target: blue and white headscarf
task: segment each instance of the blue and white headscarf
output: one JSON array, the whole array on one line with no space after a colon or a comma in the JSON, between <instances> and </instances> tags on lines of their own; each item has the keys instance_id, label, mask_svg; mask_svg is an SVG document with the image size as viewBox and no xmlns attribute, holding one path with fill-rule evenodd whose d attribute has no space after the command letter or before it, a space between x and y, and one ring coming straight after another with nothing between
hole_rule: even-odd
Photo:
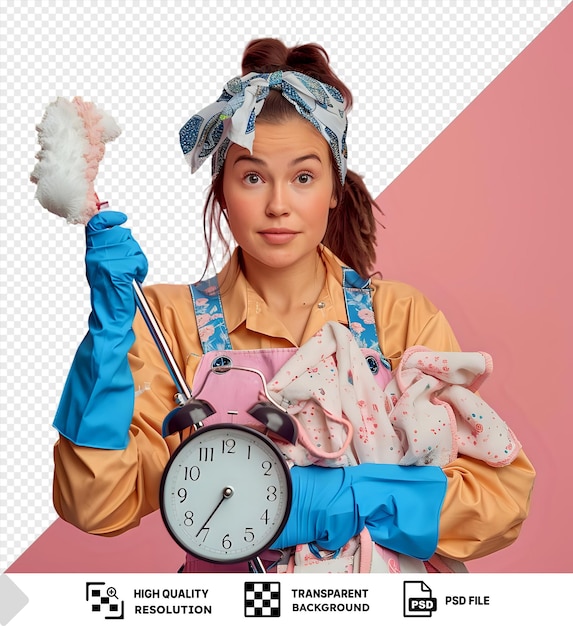
<instances>
[{"instance_id":1,"label":"blue and white headscarf","mask_svg":"<svg viewBox=\"0 0 573 626\"><path fill-rule=\"evenodd\" d=\"M272 73L250 73L242 77L235 77L227 83L219 99L192 117L180 131L180 144L186 159L194 173L209 156L213 154L212 173L214 177L221 171L230 143L235 143L251 151L255 133L255 118L260 112L266 98L272 89L278 90L294 107L298 113L318 130L330 147L343 185L347 169L347 151L346 140L347 122L343 97L337 89L301 73L293 71L277 71Z\"/></svg>"}]
</instances>

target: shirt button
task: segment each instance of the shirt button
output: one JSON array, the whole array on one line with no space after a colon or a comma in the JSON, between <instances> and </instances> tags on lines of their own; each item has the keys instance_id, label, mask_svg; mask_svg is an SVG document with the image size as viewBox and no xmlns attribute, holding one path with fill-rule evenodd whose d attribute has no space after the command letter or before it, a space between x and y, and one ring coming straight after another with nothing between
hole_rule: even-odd
<instances>
[{"instance_id":1,"label":"shirt button","mask_svg":"<svg viewBox=\"0 0 573 626\"><path fill-rule=\"evenodd\" d=\"M321 301L317 303L317 307L320 309L326 308L324 307L326 306L325 302Z\"/></svg>"}]
</instances>

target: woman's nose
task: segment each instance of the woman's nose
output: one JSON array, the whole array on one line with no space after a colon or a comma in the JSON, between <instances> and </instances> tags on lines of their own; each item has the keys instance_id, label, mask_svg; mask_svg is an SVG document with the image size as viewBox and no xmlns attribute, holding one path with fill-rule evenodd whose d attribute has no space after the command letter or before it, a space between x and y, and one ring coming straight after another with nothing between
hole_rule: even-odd
<instances>
[{"instance_id":1,"label":"woman's nose","mask_svg":"<svg viewBox=\"0 0 573 626\"><path fill-rule=\"evenodd\" d=\"M276 184L272 186L267 205L267 214L272 215L284 215L289 213L288 191L282 184Z\"/></svg>"}]
</instances>

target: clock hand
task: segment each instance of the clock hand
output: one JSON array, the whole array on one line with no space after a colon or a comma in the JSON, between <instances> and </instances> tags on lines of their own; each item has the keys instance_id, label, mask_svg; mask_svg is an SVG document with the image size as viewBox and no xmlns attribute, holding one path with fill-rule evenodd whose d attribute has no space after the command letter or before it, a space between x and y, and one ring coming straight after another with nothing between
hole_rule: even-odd
<instances>
[{"instance_id":1,"label":"clock hand","mask_svg":"<svg viewBox=\"0 0 573 626\"><path fill-rule=\"evenodd\" d=\"M223 502L225 500L231 497L234 493L233 487L228 486L223 489L221 498L219 502L214 509L196 535L197 538L201 532L207 525L216 512Z\"/></svg>"}]
</instances>

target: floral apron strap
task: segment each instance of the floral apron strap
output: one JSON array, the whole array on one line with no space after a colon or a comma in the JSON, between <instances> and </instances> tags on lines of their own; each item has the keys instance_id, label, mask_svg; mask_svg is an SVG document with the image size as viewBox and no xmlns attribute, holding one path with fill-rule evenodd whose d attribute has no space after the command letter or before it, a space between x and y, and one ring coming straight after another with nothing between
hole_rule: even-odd
<instances>
[{"instance_id":1,"label":"floral apron strap","mask_svg":"<svg viewBox=\"0 0 573 626\"><path fill-rule=\"evenodd\" d=\"M232 350L228 329L225 321L217 278L215 276L206 280L190 285L190 289L194 307L198 330L204 354L211 351L222 350Z\"/></svg>"},{"instance_id":2,"label":"floral apron strap","mask_svg":"<svg viewBox=\"0 0 573 626\"><path fill-rule=\"evenodd\" d=\"M343 266L343 287L349 328L360 348L377 351L383 365L386 369L391 370L390 362L384 357L377 333L371 294L370 279L364 279L354 270Z\"/></svg>"}]
</instances>

